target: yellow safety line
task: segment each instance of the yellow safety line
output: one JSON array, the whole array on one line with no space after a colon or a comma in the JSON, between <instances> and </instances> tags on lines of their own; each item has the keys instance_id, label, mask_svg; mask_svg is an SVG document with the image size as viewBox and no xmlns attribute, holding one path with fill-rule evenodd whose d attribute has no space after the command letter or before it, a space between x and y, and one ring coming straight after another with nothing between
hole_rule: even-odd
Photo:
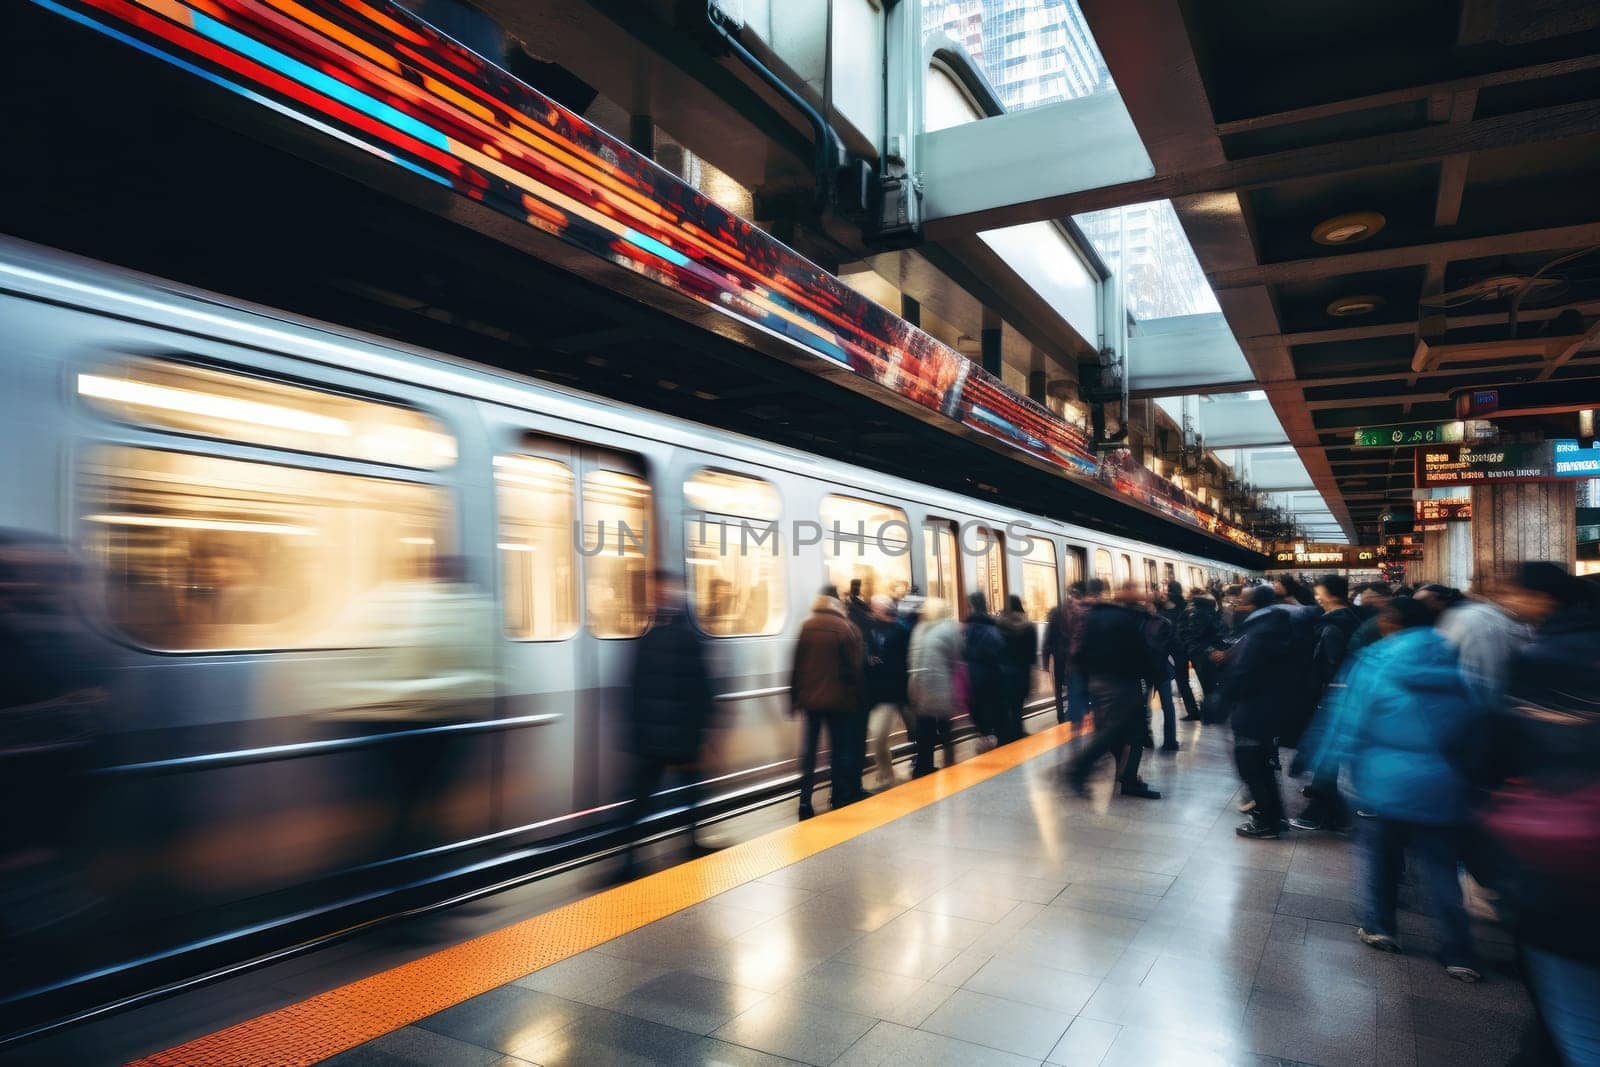
<instances>
[{"instance_id":1,"label":"yellow safety line","mask_svg":"<svg viewBox=\"0 0 1600 1067\"><path fill-rule=\"evenodd\" d=\"M141 1059L135 1064L180 1067L313 1064L823 851L1010 770L1069 741L1073 735L1071 725L1056 726L848 806L605 891Z\"/></svg>"}]
</instances>

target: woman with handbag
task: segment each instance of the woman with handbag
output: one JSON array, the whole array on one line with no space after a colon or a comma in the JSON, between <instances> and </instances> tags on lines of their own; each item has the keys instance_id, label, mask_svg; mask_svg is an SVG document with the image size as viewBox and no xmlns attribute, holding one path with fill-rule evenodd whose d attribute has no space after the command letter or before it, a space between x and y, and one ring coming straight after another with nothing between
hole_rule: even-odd
<instances>
[{"instance_id":1,"label":"woman with handbag","mask_svg":"<svg viewBox=\"0 0 1600 1067\"><path fill-rule=\"evenodd\" d=\"M1499 594L1500 605L1537 629L1531 643L1514 655L1508 672L1506 709L1496 720L1497 771L1502 783L1484 810L1484 827L1510 860L1513 872L1501 885L1509 901L1529 987L1554 1047L1566 1064L1600 1064L1600 859L1600 610L1593 587L1552 563L1528 563Z\"/></svg>"}]
</instances>

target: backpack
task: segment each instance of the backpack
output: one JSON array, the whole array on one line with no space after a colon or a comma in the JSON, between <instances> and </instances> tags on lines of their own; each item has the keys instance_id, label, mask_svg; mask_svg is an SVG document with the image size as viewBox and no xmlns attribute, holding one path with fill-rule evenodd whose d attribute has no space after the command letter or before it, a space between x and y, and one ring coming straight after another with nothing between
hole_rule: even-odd
<instances>
[{"instance_id":1,"label":"backpack","mask_svg":"<svg viewBox=\"0 0 1600 1067\"><path fill-rule=\"evenodd\" d=\"M1154 614L1142 623L1142 627L1145 640L1151 651L1158 656L1164 658L1170 650L1174 629L1170 619L1160 614Z\"/></svg>"}]
</instances>

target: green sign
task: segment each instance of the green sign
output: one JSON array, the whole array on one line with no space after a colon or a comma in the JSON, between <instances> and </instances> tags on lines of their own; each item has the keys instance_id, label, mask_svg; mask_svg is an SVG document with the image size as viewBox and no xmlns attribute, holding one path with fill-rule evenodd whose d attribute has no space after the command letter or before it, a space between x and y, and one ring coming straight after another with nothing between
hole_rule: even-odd
<instances>
[{"instance_id":1,"label":"green sign","mask_svg":"<svg viewBox=\"0 0 1600 1067\"><path fill-rule=\"evenodd\" d=\"M1447 424L1413 424L1401 426L1359 429L1354 434L1354 447L1377 448L1388 448L1432 444L1446 442Z\"/></svg>"}]
</instances>

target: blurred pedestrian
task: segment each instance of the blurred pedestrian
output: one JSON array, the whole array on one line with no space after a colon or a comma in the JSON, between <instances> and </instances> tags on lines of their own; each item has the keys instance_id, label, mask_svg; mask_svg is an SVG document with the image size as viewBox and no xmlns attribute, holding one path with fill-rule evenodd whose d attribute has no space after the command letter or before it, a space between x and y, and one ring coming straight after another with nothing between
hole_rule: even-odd
<instances>
[{"instance_id":1,"label":"blurred pedestrian","mask_svg":"<svg viewBox=\"0 0 1600 1067\"><path fill-rule=\"evenodd\" d=\"M1436 625L1442 634L1457 650L1460 668L1475 696L1488 708L1499 711L1504 695L1507 673L1512 657L1530 640L1531 634L1527 625L1511 616L1496 603L1500 586L1492 572L1486 571L1475 576L1467 596L1453 600L1437 618Z\"/></svg>"},{"instance_id":2,"label":"blurred pedestrian","mask_svg":"<svg viewBox=\"0 0 1600 1067\"><path fill-rule=\"evenodd\" d=\"M847 618L845 606L828 589L814 600L811 613L801 627L795 649L790 686L792 711L803 713L804 721L799 807L801 820L814 816L812 798L820 733L826 725L831 756L831 804L837 809L860 798L862 752L855 726L865 699L863 638Z\"/></svg>"},{"instance_id":3,"label":"blurred pedestrian","mask_svg":"<svg viewBox=\"0 0 1600 1067\"><path fill-rule=\"evenodd\" d=\"M952 618L951 605L943 599L931 596L922 605L920 621L911 634L908 656L908 694L916 719L916 751L912 776L919 777L933 772L936 746L944 748L946 768L955 761L951 722L961 709L955 676L961 668L962 635L959 624Z\"/></svg>"},{"instance_id":4,"label":"blurred pedestrian","mask_svg":"<svg viewBox=\"0 0 1600 1067\"><path fill-rule=\"evenodd\" d=\"M1249 820L1236 829L1240 837L1277 839L1283 826L1283 810L1276 772L1276 740L1282 729L1283 716L1300 681L1293 660L1293 624L1288 613L1275 606L1276 596L1271 586L1253 585L1241 592L1235 612L1241 617L1235 641L1225 658L1218 706L1233 728L1236 767L1253 803Z\"/></svg>"},{"instance_id":5,"label":"blurred pedestrian","mask_svg":"<svg viewBox=\"0 0 1600 1067\"><path fill-rule=\"evenodd\" d=\"M1205 589L1192 589L1179 626L1179 643L1185 658L1184 670L1191 668L1202 686L1202 701L1212 698L1217 682L1217 671L1211 653L1225 648L1221 619L1215 598ZM1184 720L1203 718L1203 705L1193 713L1186 713Z\"/></svg>"},{"instance_id":6,"label":"blurred pedestrian","mask_svg":"<svg viewBox=\"0 0 1600 1067\"><path fill-rule=\"evenodd\" d=\"M655 603L651 624L636 644L629 703L629 720L632 755L634 760L632 822L637 834L654 811L654 798L669 770L682 776L689 816L689 841L691 848L699 848L695 817L701 752L713 712L713 694L707 667L703 637L687 617L685 591L680 575L658 571L653 584ZM634 853L631 845L626 859L629 871L634 867Z\"/></svg>"},{"instance_id":7,"label":"blurred pedestrian","mask_svg":"<svg viewBox=\"0 0 1600 1067\"><path fill-rule=\"evenodd\" d=\"M1399 952L1396 910L1406 851L1410 852L1433 910L1441 961L1451 976L1467 982L1480 980L1458 875L1462 834L1469 812L1470 781L1477 771L1485 738L1485 710L1471 695L1458 667L1454 650L1432 625L1431 609L1412 598L1395 598L1379 617L1384 638L1371 646L1352 665L1345 688L1339 692L1316 757L1349 764L1353 789L1367 817L1360 821L1365 915L1357 936L1371 948Z\"/></svg>"},{"instance_id":8,"label":"blurred pedestrian","mask_svg":"<svg viewBox=\"0 0 1600 1067\"><path fill-rule=\"evenodd\" d=\"M870 599L871 612L863 638L865 649L865 677L869 710L868 729L874 763L875 782L880 789L893 787L897 782L892 761L892 736L897 729L906 729L909 737L913 729L907 726L907 656L910 632L897 618L895 602L888 595L878 594Z\"/></svg>"},{"instance_id":9,"label":"blurred pedestrian","mask_svg":"<svg viewBox=\"0 0 1600 1067\"><path fill-rule=\"evenodd\" d=\"M1024 736L1023 718L1024 708L1031 689L1033 670L1038 658L1038 630L1026 614L1021 598L1013 593L1008 598L1007 611L996 621L1005 640L1005 654L1002 663L1004 698L1000 743L1008 743Z\"/></svg>"},{"instance_id":10,"label":"blurred pedestrian","mask_svg":"<svg viewBox=\"0 0 1600 1067\"><path fill-rule=\"evenodd\" d=\"M969 594L969 614L965 624L963 639L963 658L966 664L969 689L969 713L979 734L978 751L986 751L999 743L999 736L1006 728L1003 723L1004 711L1006 642L996 622L989 612L986 596L981 591Z\"/></svg>"},{"instance_id":11,"label":"blurred pedestrian","mask_svg":"<svg viewBox=\"0 0 1600 1067\"><path fill-rule=\"evenodd\" d=\"M1553 1043L1566 1064L1600 1064L1600 884L1600 613L1593 588L1553 563L1527 563L1496 594L1519 620L1535 627L1531 642L1510 657L1505 710L1495 717L1495 777L1510 780L1493 795L1484 821L1521 872L1508 882L1516 933L1530 990Z\"/></svg>"},{"instance_id":12,"label":"blurred pedestrian","mask_svg":"<svg viewBox=\"0 0 1600 1067\"><path fill-rule=\"evenodd\" d=\"M1078 661L1085 673L1096 716L1095 734L1067 770L1068 783L1080 796L1085 794L1088 775L1103 756L1112 755L1118 761L1118 778L1122 795L1157 800L1162 795L1139 778L1143 738L1149 714L1144 685L1153 680L1157 668L1143 629L1149 616L1146 595L1136 582L1124 581L1114 601L1095 602L1085 617Z\"/></svg>"},{"instance_id":13,"label":"blurred pedestrian","mask_svg":"<svg viewBox=\"0 0 1600 1067\"><path fill-rule=\"evenodd\" d=\"M1315 622L1316 635L1308 684L1309 691L1306 705L1313 720L1336 680L1346 659L1349 642L1360 625L1360 618L1348 602L1348 580L1341 575L1327 574L1318 579L1313 592L1323 613ZM1318 768L1303 794L1307 799L1305 809L1289 822L1294 828L1308 831L1345 829L1348 822L1348 815L1338 790L1338 765L1329 763ZM1283 738L1284 744L1300 748L1310 721L1292 728Z\"/></svg>"}]
</instances>

